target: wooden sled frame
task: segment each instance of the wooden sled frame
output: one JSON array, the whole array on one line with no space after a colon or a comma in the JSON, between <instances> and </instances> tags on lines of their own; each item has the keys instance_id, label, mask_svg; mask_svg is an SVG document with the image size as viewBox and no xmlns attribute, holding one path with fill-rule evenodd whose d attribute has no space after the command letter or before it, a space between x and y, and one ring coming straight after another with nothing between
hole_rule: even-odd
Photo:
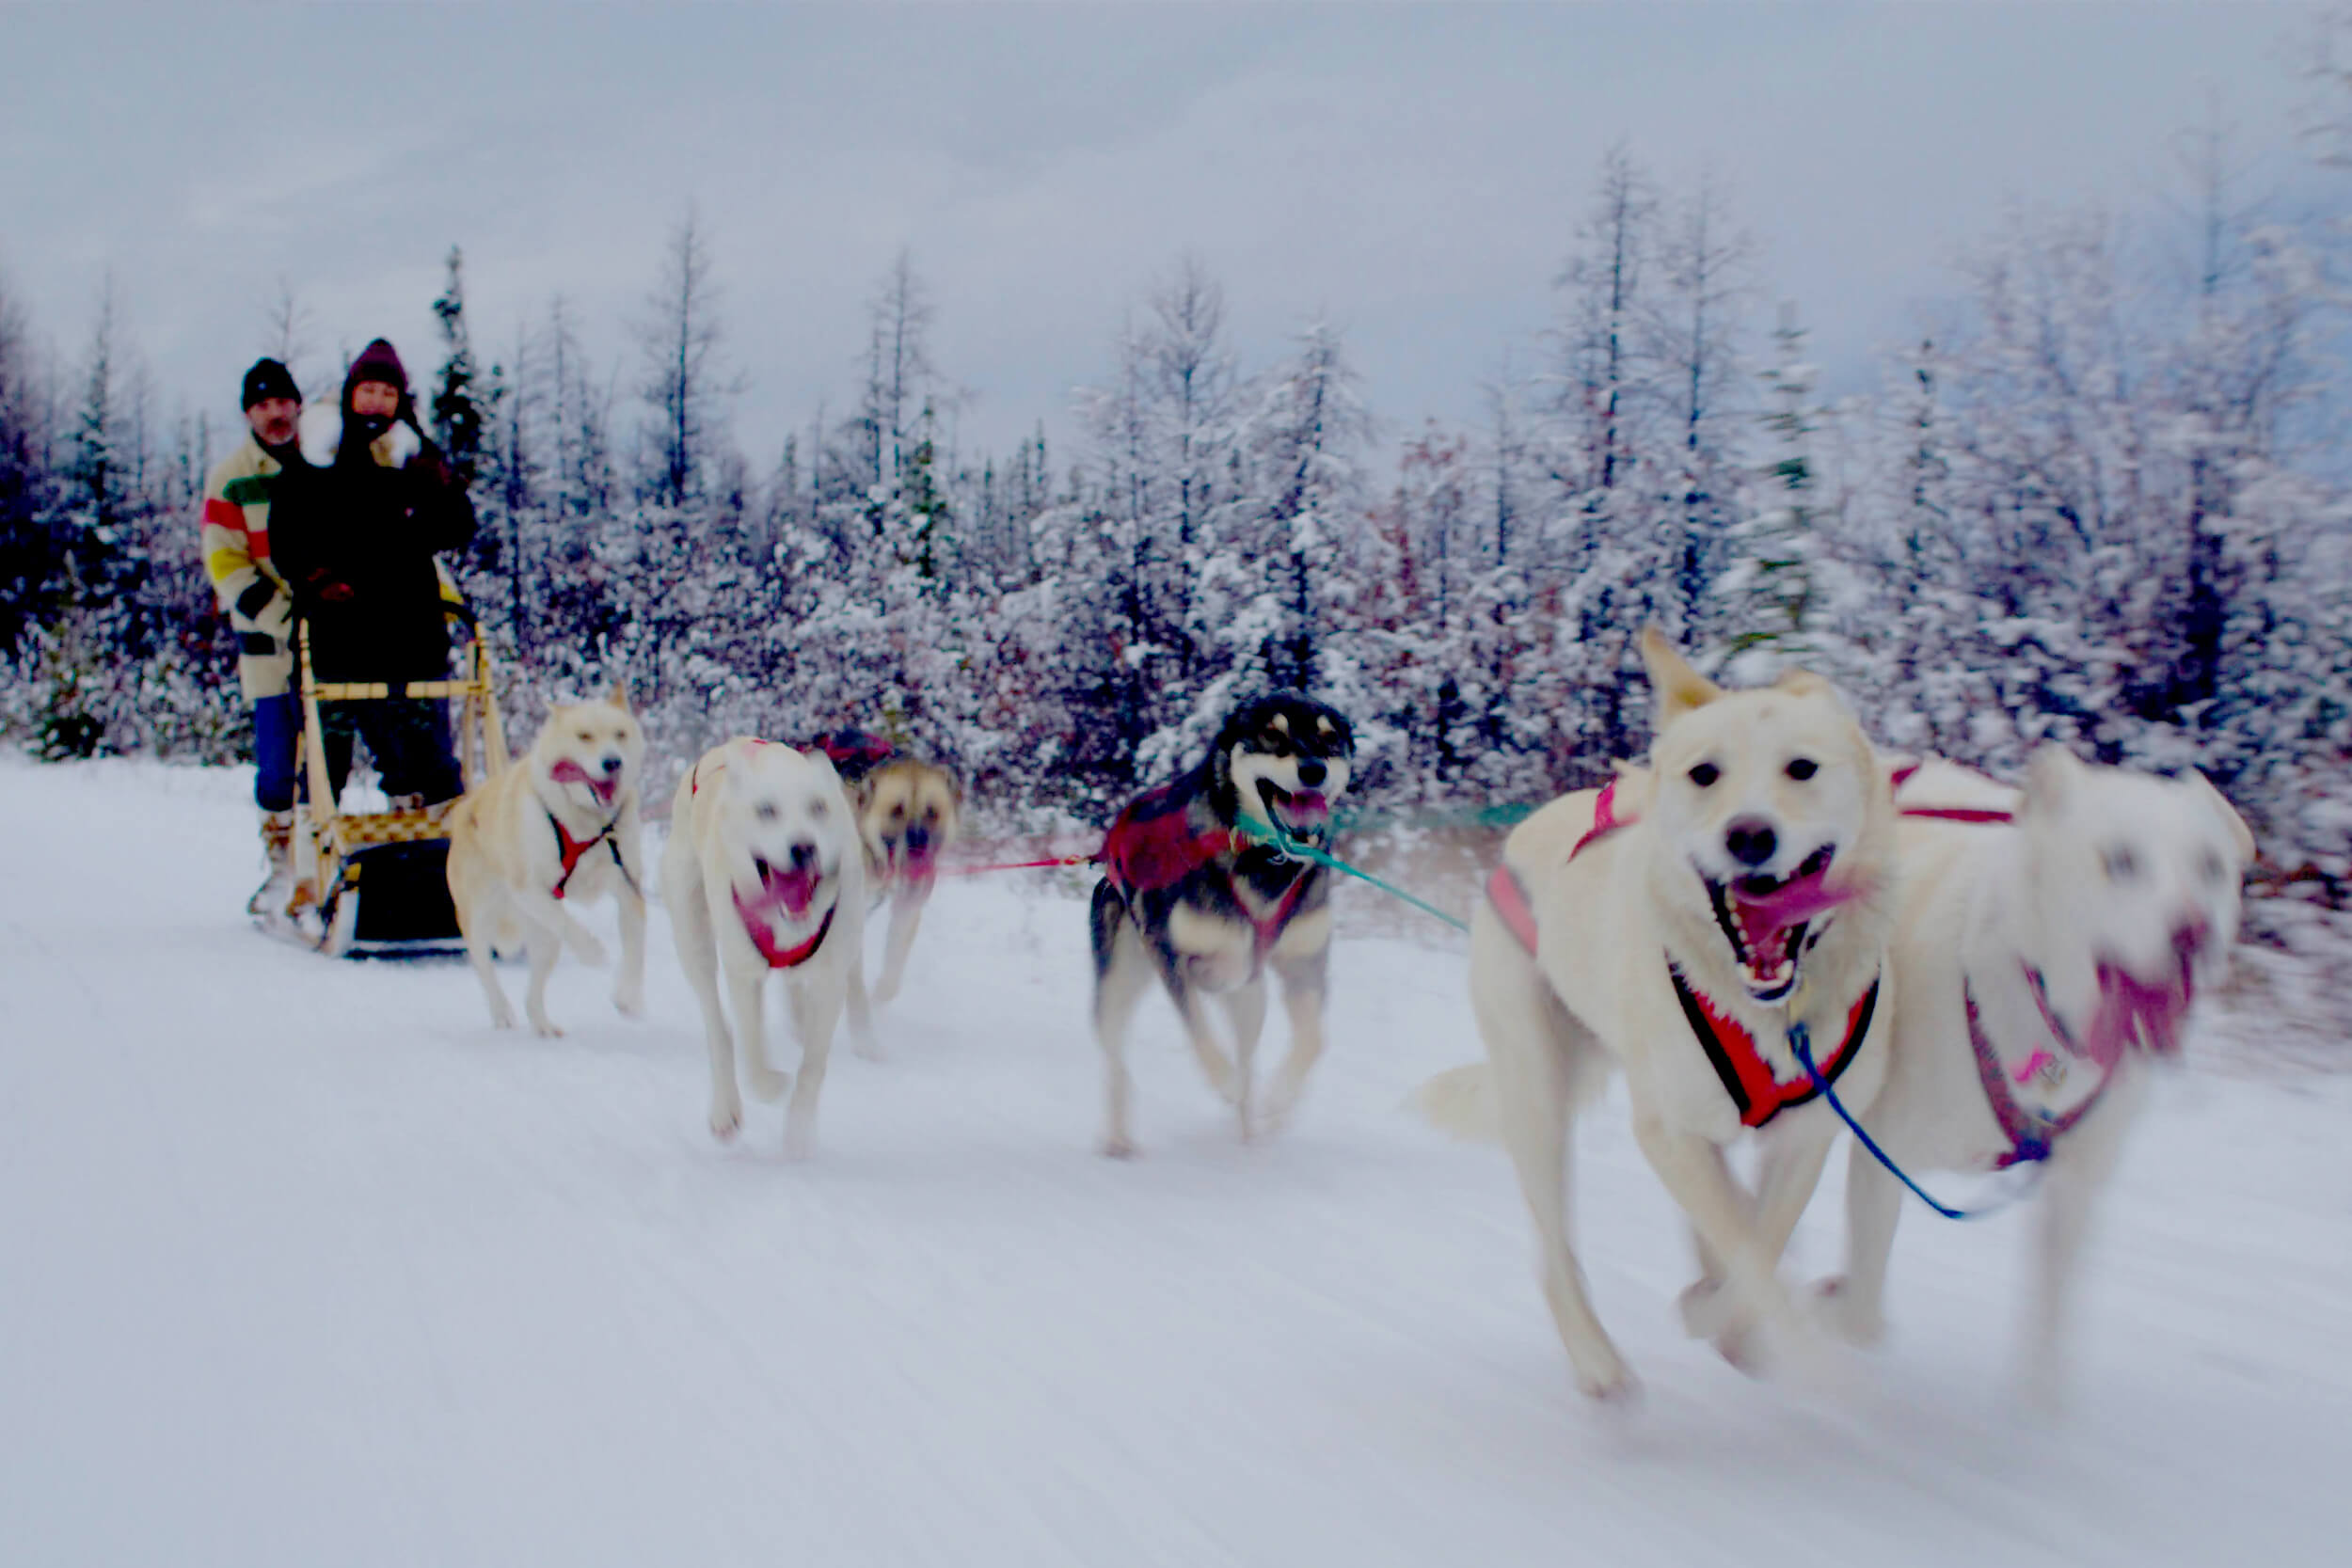
<instances>
[{"instance_id":1,"label":"wooden sled frame","mask_svg":"<svg viewBox=\"0 0 2352 1568\"><path fill-rule=\"evenodd\" d=\"M467 631L463 674L459 678L402 683L321 682L314 675L308 623L296 626L304 767L308 800L296 802L294 909L315 946L333 957L350 953L358 911L355 854L374 847L446 840L445 819L453 800L420 808L367 813L343 811L331 789L321 716L322 704L407 699L457 699L455 747L464 788L470 792L508 764L509 756L493 685L493 661L475 617L463 603L444 594L446 618ZM455 938L444 942L426 938L411 950L463 950Z\"/></svg>"}]
</instances>

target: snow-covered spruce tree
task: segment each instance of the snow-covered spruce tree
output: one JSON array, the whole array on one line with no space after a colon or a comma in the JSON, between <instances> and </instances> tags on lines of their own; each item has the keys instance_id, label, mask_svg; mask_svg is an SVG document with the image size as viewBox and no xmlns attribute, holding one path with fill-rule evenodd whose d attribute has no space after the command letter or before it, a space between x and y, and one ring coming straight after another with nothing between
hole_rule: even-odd
<instances>
[{"instance_id":1,"label":"snow-covered spruce tree","mask_svg":"<svg viewBox=\"0 0 2352 1568\"><path fill-rule=\"evenodd\" d=\"M940 412L955 395L933 364L929 345L933 307L909 256L900 252L871 300L858 403L818 451L807 501L771 511L783 617L762 628L774 681L769 705L776 733L806 736L848 725L881 726L889 739L955 763L979 744L968 723L969 691L960 676L969 640L953 462L939 441Z\"/></svg>"},{"instance_id":2,"label":"snow-covered spruce tree","mask_svg":"<svg viewBox=\"0 0 2352 1568\"><path fill-rule=\"evenodd\" d=\"M443 358L434 380L429 414L433 437L463 482L473 482L485 432L494 418L476 387L477 373L465 309L462 251L453 245L446 259L445 290L432 304L443 344Z\"/></svg>"},{"instance_id":3,"label":"snow-covered spruce tree","mask_svg":"<svg viewBox=\"0 0 2352 1568\"><path fill-rule=\"evenodd\" d=\"M1486 574L1478 538L1474 458L1469 437L1444 432L1431 420L1422 435L1404 446L1394 495L1374 519L1374 554L1365 583L1364 673L1382 695L1409 756L1422 760L1406 780L1428 798L1439 798L1457 786L1481 747L1478 721L1486 696L1471 628L1480 605L1474 587Z\"/></svg>"},{"instance_id":4,"label":"snow-covered spruce tree","mask_svg":"<svg viewBox=\"0 0 2352 1568\"><path fill-rule=\"evenodd\" d=\"M47 455L52 438L27 314L0 276L0 659L9 656L46 609L59 562L56 537L52 528L53 488Z\"/></svg>"},{"instance_id":5,"label":"snow-covered spruce tree","mask_svg":"<svg viewBox=\"0 0 2352 1568\"><path fill-rule=\"evenodd\" d=\"M1733 218L1729 193L1714 175L1703 172L1689 195L1673 202L1661 235L1654 330L1661 393L1671 397L1674 455L1661 460L1669 495L1678 499L1679 523L1673 570L1677 602L1670 628L1685 643L1696 648L1715 639L1713 581L1725 568L1740 487L1739 428L1748 407L1740 333L1754 290L1755 242Z\"/></svg>"},{"instance_id":6,"label":"snow-covered spruce tree","mask_svg":"<svg viewBox=\"0 0 2352 1568\"><path fill-rule=\"evenodd\" d=\"M46 578L30 594L37 617L30 636L20 642L19 675L32 688L17 705L36 752L52 757L150 750L227 761L239 733L235 684L222 674L233 665L233 646L216 616L192 544L184 486L175 485L173 465L153 460L152 401L138 356L127 339L117 292L110 277L102 284L93 326L58 463L61 482L46 489L50 514L36 525L55 543Z\"/></svg>"},{"instance_id":7,"label":"snow-covered spruce tree","mask_svg":"<svg viewBox=\"0 0 2352 1568\"><path fill-rule=\"evenodd\" d=\"M1209 606L1231 607L1220 626L1221 667L1200 689L1187 712L1149 737L1138 751L1146 775L1160 777L1200 755L1227 711L1252 692L1300 689L1333 703L1356 720L1359 764L1375 788L1381 758L1395 748L1382 701L1364 676L1364 583L1375 560L1361 463L1373 428L1337 329L1318 319L1300 331L1295 354L1255 382L1243 461L1250 493L1202 563L1197 593Z\"/></svg>"},{"instance_id":8,"label":"snow-covered spruce tree","mask_svg":"<svg viewBox=\"0 0 2352 1568\"><path fill-rule=\"evenodd\" d=\"M1816 368L1804 357L1805 330L1799 325L1794 302L1783 302L1773 336L1774 359L1762 372L1766 406L1760 421L1768 441L1768 454L1755 487L1749 513L1733 530L1731 564L1718 586L1726 647L1734 660L1754 649L1774 656L1773 663L1803 663L1820 659L1817 559L1820 554L1820 514L1813 441L1820 420L1815 403Z\"/></svg>"},{"instance_id":9,"label":"snow-covered spruce tree","mask_svg":"<svg viewBox=\"0 0 2352 1568\"><path fill-rule=\"evenodd\" d=\"M556 296L536 337L518 412L527 422L536 417L540 433L527 443L547 452L537 538L525 534L522 551L531 622L531 657L536 678L552 689L592 690L620 673L607 668L604 651L618 643L619 629L611 577L595 548L618 493L610 432L612 378L596 373L583 351L567 302Z\"/></svg>"},{"instance_id":10,"label":"snow-covered spruce tree","mask_svg":"<svg viewBox=\"0 0 2352 1568\"><path fill-rule=\"evenodd\" d=\"M1090 486L1105 534L1100 559L1110 578L1096 601L1109 660L1089 674L1104 686L1096 721L1107 731L1084 742L1088 754L1137 754L1159 734L1180 735L1208 686L1231 668L1233 617L1254 612L1264 621L1259 555L1269 546L1270 523L1244 447L1245 412L1259 402L1240 389L1234 359L1225 341L1223 293L1196 258L1185 257L1153 290L1122 329L1112 377L1083 395ZM1183 765L1157 749L1135 765L1151 777Z\"/></svg>"},{"instance_id":11,"label":"snow-covered spruce tree","mask_svg":"<svg viewBox=\"0 0 2352 1568\"><path fill-rule=\"evenodd\" d=\"M706 236L691 209L671 237L657 283L636 329L641 361L637 390L644 410L634 499L608 516L593 546L612 622L602 653L641 699L652 737L671 756L694 755L717 736L760 669L746 641L755 600L741 546L741 499L727 434L727 406L741 385L723 361L719 287Z\"/></svg>"},{"instance_id":12,"label":"snow-covered spruce tree","mask_svg":"<svg viewBox=\"0 0 2352 1568\"><path fill-rule=\"evenodd\" d=\"M1681 622L1676 582L1686 536L1687 487L1678 483L1687 433L1669 417L1687 391L1687 368L1661 330L1661 198L1650 177L1620 144L1608 150L1573 250L1560 276L1549 417L1530 448L1549 481L1532 492L1541 499L1540 528L1527 537L1518 568L1528 588L1519 607L1518 679L1504 705L1520 726L1536 715L1545 726L1520 742L1541 756L1541 773L1555 784L1586 781L1606 758L1636 753L1647 734L1640 690L1639 635L1645 624Z\"/></svg>"}]
</instances>

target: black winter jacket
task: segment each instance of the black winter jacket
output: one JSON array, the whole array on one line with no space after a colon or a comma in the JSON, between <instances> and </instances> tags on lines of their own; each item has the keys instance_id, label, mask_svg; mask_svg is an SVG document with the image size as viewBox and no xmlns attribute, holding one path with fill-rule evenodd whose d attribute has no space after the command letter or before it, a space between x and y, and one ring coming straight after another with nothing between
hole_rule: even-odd
<instances>
[{"instance_id":1,"label":"black winter jacket","mask_svg":"<svg viewBox=\"0 0 2352 1568\"><path fill-rule=\"evenodd\" d=\"M437 551L463 549L477 525L470 499L440 452L408 423L397 423L371 448L355 438L344 451L340 410L325 404L306 411L301 424L305 464L289 467L273 496L270 533L273 562L293 591L296 613L310 627L313 673L322 681L399 682L447 678L450 644L434 556Z\"/></svg>"}]
</instances>

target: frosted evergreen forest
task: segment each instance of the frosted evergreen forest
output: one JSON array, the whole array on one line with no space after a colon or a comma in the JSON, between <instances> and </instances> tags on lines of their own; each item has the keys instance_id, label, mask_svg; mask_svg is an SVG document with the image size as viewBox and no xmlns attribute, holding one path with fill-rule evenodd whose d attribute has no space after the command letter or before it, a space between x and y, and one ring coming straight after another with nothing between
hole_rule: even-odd
<instances>
[{"instance_id":1,"label":"frosted evergreen forest","mask_svg":"<svg viewBox=\"0 0 2352 1568\"><path fill-rule=\"evenodd\" d=\"M676 222L624 361L592 361L562 297L494 344L468 309L463 252L449 250L437 344L403 343L433 436L469 472L483 527L458 572L504 668L511 724L527 736L549 699L628 680L667 768L732 732L791 738L857 722L954 764L996 823L1104 822L1120 798L1190 762L1235 699L1261 687L1305 687L1353 715L1366 756L1356 805L1373 820L1542 800L1645 746L1648 705L1635 640L1650 621L1738 679L1800 661L1835 677L1882 742L2012 774L2045 737L2104 761L2206 770L2249 816L2263 847L2256 892L2341 910L2352 886L2352 503L2341 435L2347 386L2342 228L2263 198L2219 129L2159 151L2169 194L2143 209L2018 211L1926 279L1917 335L1888 349L1876 392L1828 402L1807 359L1807 317L1836 303L1770 298L1732 189L1663 181L1625 145L1598 156L1582 210L1564 214L1551 329L1516 345L1473 429L1375 417L1340 326L1309 321L1272 363L1237 359L1218 278L1184 256L1138 287L1123 331L1073 373L1077 440L959 451L951 417L970 366L940 364L920 257L878 258L865 356L804 428L742 444L729 401L759 368L731 358L722 239L690 211ZM230 634L199 567L196 515L205 469L245 434L229 403L242 361L201 388L157 386L109 285L87 321L34 321L0 279L0 733L42 758L128 752L227 763L246 744ZM286 356L317 325L292 285L251 350Z\"/></svg>"}]
</instances>

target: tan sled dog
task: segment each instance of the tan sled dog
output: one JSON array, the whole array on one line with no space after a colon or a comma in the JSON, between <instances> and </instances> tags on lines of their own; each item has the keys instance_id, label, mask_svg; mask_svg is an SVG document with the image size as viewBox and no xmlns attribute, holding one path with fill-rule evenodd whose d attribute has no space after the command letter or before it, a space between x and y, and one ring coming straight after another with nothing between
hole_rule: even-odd
<instances>
[{"instance_id":1,"label":"tan sled dog","mask_svg":"<svg viewBox=\"0 0 2352 1568\"><path fill-rule=\"evenodd\" d=\"M1639 1146L1692 1224L1705 1274L1729 1281L1729 1301L1701 1288L1685 1296L1685 1322L1739 1360L1742 1323L1762 1322L1785 1349L1804 1328L1776 1265L1839 1126L1789 1049L1791 1026L1806 1027L1817 1061L1851 1102L1868 1104L1884 1071L1878 1020L1894 1000L1886 965L1895 832L1890 785L1851 713L1819 677L1794 673L1771 688L1728 692L1699 676L1652 630L1642 646L1659 705L1650 768L1554 801L1516 829L1473 924L1470 987L1490 1069L1459 1069L1424 1087L1421 1103L1433 1119L1461 1132L1496 1115L1536 1227L1543 1287L1582 1391L1599 1398L1630 1393L1634 1378L1593 1310L1568 1238L1565 1173L1575 1109L1600 1090L1613 1065L1625 1069ZM1751 1196L1727 1169L1724 1150L1753 1128L1762 1143L1761 1191Z\"/></svg>"},{"instance_id":2,"label":"tan sled dog","mask_svg":"<svg viewBox=\"0 0 2352 1568\"><path fill-rule=\"evenodd\" d=\"M569 912L582 902L611 895L619 905L623 952L613 997L619 1011L634 1017L643 1011L645 916L637 784L644 763L644 738L620 687L606 701L553 709L527 754L464 797L451 811L447 874L461 932L497 1027L513 1028L514 1014L492 966L492 947L521 939L531 961L525 1014L540 1036L561 1035L545 1011L545 987L564 945L593 966L604 962L603 947Z\"/></svg>"},{"instance_id":3,"label":"tan sled dog","mask_svg":"<svg viewBox=\"0 0 2352 1568\"><path fill-rule=\"evenodd\" d=\"M1943 763L1908 770L1900 787L1902 890L1893 960L1903 983L1889 1038L1891 1064L1883 1090L1860 1121L1905 1172L1991 1170L2046 1158L2024 1368L2028 1401L2054 1406L2065 1394L2062 1327L2069 1287L2095 1202L2111 1174L2153 1063L2176 1055L2194 997L2219 976L2239 924L2241 881L2254 844L2243 820L2201 775L2169 779L2084 765L2054 744L2034 753L2022 793ZM1881 1338L1886 1263L1905 1196L1893 1175L1859 1147L1849 1150L1847 1273L1824 1287L1824 1309L1840 1334L1864 1344Z\"/></svg>"},{"instance_id":4,"label":"tan sled dog","mask_svg":"<svg viewBox=\"0 0 2352 1568\"><path fill-rule=\"evenodd\" d=\"M755 1096L771 1101L791 1090L786 1133L787 1151L800 1157L813 1149L816 1115L834 1031L846 1000L853 1033L863 1040L870 1035L860 948L867 898L863 847L836 771L823 753L739 737L707 752L678 784L660 880L679 957L703 1011L711 1067L710 1128L721 1140L733 1138L742 1120L734 1046L741 1040L745 1074ZM766 983L772 974L784 979L803 1057L797 1083L769 1063L763 1009ZM721 1006L723 974L730 1006Z\"/></svg>"},{"instance_id":5,"label":"tan sled dog","mask_svg":"<svg viewBox=\"0 0 2352 1568\"><path fill-rule=\"evenodd\" d=\"M871 994L874 1004L887 1004L899 992L910 951L938 876L940 856L960 837L961 792L954 774L938 764L902 752L887 741L866 732L849 729L820 737L814 748L826 753L840 775L856 816L866 856L869 909L888 900L890 911L882 970Z\"/></svg>"}]
</instances>

